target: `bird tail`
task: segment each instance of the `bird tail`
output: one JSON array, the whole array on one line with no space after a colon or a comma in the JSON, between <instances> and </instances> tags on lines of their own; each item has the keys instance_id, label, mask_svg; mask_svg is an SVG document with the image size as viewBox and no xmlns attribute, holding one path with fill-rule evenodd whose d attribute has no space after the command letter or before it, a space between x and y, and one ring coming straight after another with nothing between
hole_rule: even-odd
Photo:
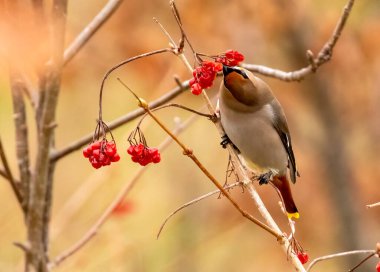
<instances>
[{"instance_id":1,"label":"bird tail","mask_svg":"<svg viewBox=\"0 0 380 272\"><path fill-rule=\"evenodd\" d=\"M297 208L294 202L291 191L290 184L288 179L285 174L285 176L275 176L272 181L273 185L277 188L281 196L283 202L289 219L293 218L299 218L299 213Z\"/></svg>"}]
</instances>

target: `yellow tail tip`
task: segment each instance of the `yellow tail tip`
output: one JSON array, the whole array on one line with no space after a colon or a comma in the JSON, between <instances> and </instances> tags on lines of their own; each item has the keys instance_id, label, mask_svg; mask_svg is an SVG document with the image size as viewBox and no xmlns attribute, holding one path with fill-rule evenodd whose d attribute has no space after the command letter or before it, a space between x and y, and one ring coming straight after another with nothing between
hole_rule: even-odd
<instances>
[{"instance_id":1,"label":"yellow tail tip","mask_svg":"<svg viewBox=\"0 0 380 272\"><path fill-rule=\"evenodd\" d=\"M288 218L291 219L293 218L298 219L300 216L301 215L297 212L293 213L287 213Z\"/></svg>"}]
</instances>

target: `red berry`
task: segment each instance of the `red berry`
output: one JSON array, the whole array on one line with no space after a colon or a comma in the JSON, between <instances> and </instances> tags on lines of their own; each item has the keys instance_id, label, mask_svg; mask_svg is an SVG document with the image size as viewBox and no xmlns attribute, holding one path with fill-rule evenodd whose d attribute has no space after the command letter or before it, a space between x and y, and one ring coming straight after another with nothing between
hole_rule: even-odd
<instances>
[{"instance_id":1,"label":"red berry","mask_svg":"<svg viewBox=\"0 0 380 272\"><path fill-rule=\"evenodd\" d=\"M100 155L100 150L98 149L93 150L93 154L92 152L93 157L98 159Z\"/></svg>"},{"instance_id":2,"label":"red berry","mask_svg":"<svg viewBox=\"0 0 380 272\"><path fill-rule=\"evenodd\" d=\"M111 156L111 162L116 162L120 160L120 155L116 153L112 158Z\"/></svg>"},{"instance_id":3,"label":"red berry","mask_svg":"<svg viewBox=\"0 0 380 272\"><path fill-rule=\"evenodd\" d=\"M223 67L222 63L216 63L215 67L215 71L217 72L222 71Z\"/></svg>"},{"instance_id":4,"label":"red berry","mask_svg":"<svg viewBox=\"0 0 380 272\"><path fill-rule=\"evenodd\" d=\"M99 156L98 161L102 163L104 162L107 157L107 155L106 157L104 153L100 153Z\"/></svg>"},{"instance_id":5,"label":"red berry","mask_svg":"<svg viewBox=\"0 0 380 272\"><path fill-rule=\"evenodd\" d=\"M90 146L89 146L83 149L83 155L85 158L89 158L92 154L92 150Z\"/></svg>"},{"instance_id":6,"label":"red berry","mask_svg":"<svg viewBox=\"0 0 380 272\"><path fill-rule=\"evenodd\" d=\"M305 252L299 252L297 255L298 258L302 264L304 264L308 262L309 258L308 254Z\"/></svg>"},{"instance_id":7,"label":"red berry","mask_svg":"<svg viewBox=\"0 0 380 272\"><path fill-rule=\"evenodd\" d=\"M145 146L141 143L137 144L139 145L134 146L134 153L135 155L140 156L143 152L145 148Z\"/></svg>"},{"instance_id":8,"label":"red berry","mask_svg":"<svg viewBox=\"0 0 380 272\"><path fill-rule=\"evenodd\" d=\"M161 160L160 154L158 153L154 155L152 159L153 163L159 163Z\"/></svg>"},{"instance_id":9,"label":"red berry","mask_svg":"<svg viewBox=\"0 0 380 272\"><path fill-rule=\"evenodd\" d=\"M129 148L127 149L127 153L130 155L133 155L134 153L134 146L133 145L129 146Z\"/></svg>"},{"instance_id":10,"label":"red berry","mask_svg":"<svg viewBox=\"0 0 380 272\"><path fill-rule=\"evenodd\" d=\"M152 156L158 152L158 149L156 148L148 148L148 152L150 156Z\"/></svg>"},{"instance_id":11,"label":"red berry","mask_svg":"<svg viewBox=\"0 0 380 272\"><path fill-rule=\"evenodd\" d=\"M101 145L101 142L99 141L97 142L95 142L91 144L91 146L92 150L95 150L100 149Z\"/></svg>"},{"instance_id":12,"label":"red berry","mask_svg":"<svg viewBox=\"0 0 380 272\"><path fill-rule=\"evenodd\" d=\"M90 161L93 167L97 169L101 167L102 165L100 162L95 159L93 159Z\"/></svg>"},{"instance_id":13,"label":"red berry","mask_svg":"<svg viewBox=\"0 0 380 272\"><path fill-rule=\"evenodd\" d=\"M191 86L191 91L194 95L198 95L202 93L202 88L199 83L196 83Z\"/></svg>"},{"instance_id":14,"label":"red berry","mask_svg":"<svg viewBox=\"0 0 380 272\"><path fill-rule=\"evenodd\" d=\"M380 261L379 261L376 266L376 268L377 272L380 272Z\"/></svg>"},{"instance_id":15,"label":"red berry","mask_svg":"<svg viewBox=\"0 0 380 272\"><path fill-rule=\"evenodd\" d=\"M196 82L195 78L192 78L189 82L190 87L191 86L195 83L196 83Z\"/></svg>"},{"instance_id":16,"label":"red berry","mask_svg":"<svg viewBox=\"0 0 380 272\"><path fill-rule=\"evenodd\" d=\"M105 151L106 155L110 157L114 156L116 153L116 148L113 148L108 146Z\"/></svg>"},{"instance_id":17,"label":"red berry","mask_svg":"<svg viewBox=\"0 0 380 272\"><path fill-rule=\"evenodd\" d=\"M103 162L103 166L107 166L111 164L111 162L115 162L116 161L112 161L108 156L107 159Z\"/></svg>"},{"instance_id":18,"label":"red berry","mask_svg":"<svg viewBox=\"0 0 380 272\"><path fill-rule=\"evenodd\" d=\"M142 166L145 166L150 163L150 161L148 157L145 157L139 160L139 164Z\"/></svg>"},{"instance_id":19,"label":"red berry","mask_svg":"<svg viewBox=\"0 0 380 272\"><path fill-rule=\"evenodd\" d=\"M107 149L109 146L109 148L116 149L116 145L112 140L111 142L107 142L106 145Z\"/></svg>"}]
</instances>

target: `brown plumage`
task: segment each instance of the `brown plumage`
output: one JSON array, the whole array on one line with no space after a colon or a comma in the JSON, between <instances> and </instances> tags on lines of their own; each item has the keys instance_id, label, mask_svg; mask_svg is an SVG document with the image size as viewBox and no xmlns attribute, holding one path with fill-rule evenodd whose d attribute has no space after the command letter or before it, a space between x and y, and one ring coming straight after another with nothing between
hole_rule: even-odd
<instances>
[{"instance_id":1,"label":"brown plumage","mask_svg":"<svg viewBox=\"0 0 380 272\"><path fill-rule=\"evenodd\" d=\"M298 174L289 131L285 115L281 106L266 83L243 68L223 66L224 80L221 85L220 90L219 104L222 124L228 137L246 159L251 162L250 166L257 169L261 170L263 174L260 178L260 184L270 181L279 190L287 212L290 217L298 217L299 215L291 193L289 181L287 174L289 168L291 182L295 183Z\"/></svg>"}]
</instances>

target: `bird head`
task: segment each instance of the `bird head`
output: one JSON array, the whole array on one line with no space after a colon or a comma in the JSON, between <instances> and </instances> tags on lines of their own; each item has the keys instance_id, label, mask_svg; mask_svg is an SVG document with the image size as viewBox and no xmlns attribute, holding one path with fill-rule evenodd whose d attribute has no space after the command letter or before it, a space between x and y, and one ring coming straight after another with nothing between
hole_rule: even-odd
<instances>
[{"instance_id":1,"label":"bird head","mask_svg":"<svg viewBox=\"0 0 380 272\"><path fill-rule=\"evenodd\" d=\"M230 92L235 99L244 104L248 105L252 105L257 103L257 89L253 81L254 79L253 75L248 71L242 68L238 67L232 67L224 65L223 67L224 83L225 88Z\"/></svg>"}]
</instances>

